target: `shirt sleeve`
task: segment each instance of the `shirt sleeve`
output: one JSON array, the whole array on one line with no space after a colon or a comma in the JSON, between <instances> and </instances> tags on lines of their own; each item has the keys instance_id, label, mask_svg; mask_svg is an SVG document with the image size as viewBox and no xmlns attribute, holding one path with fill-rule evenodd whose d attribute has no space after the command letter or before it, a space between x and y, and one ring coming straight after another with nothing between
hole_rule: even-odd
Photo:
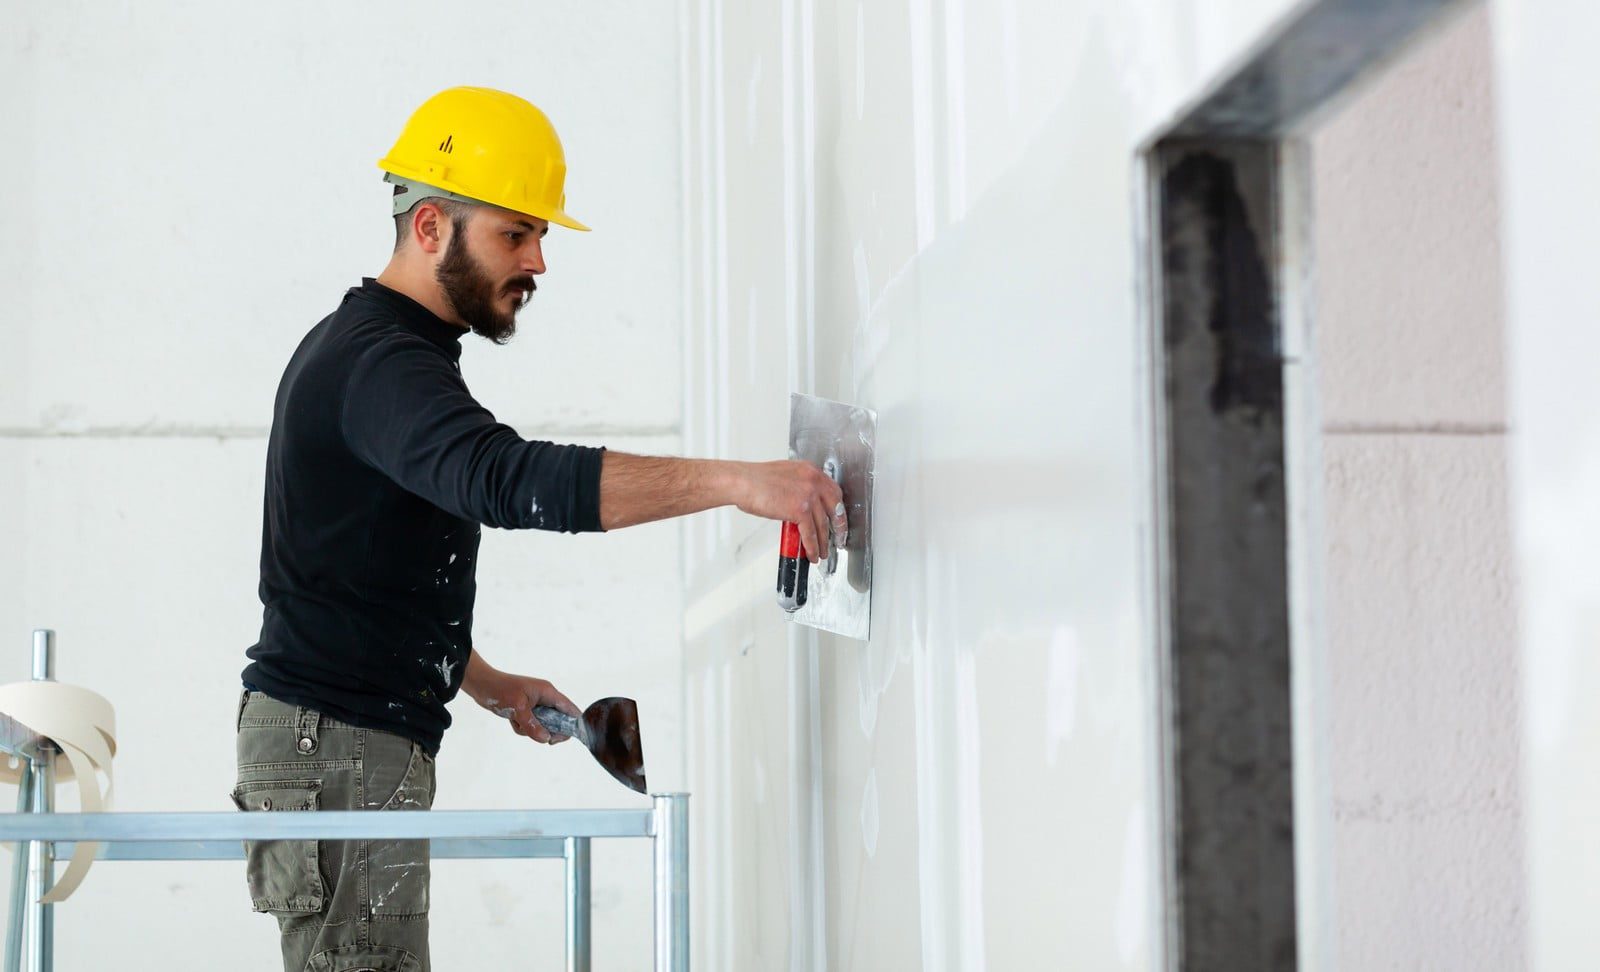
<instances>
[{"instance_id":1,"label":"shirt sleeve","mask_svg":"<svg viewBox=\"0 0 1600 972\"><path fill-rule=\"evenodd\" d=\"M599 483L603 449L525 440L474 399L453 364L430 346L397 339L369 349L358 358L347 383L341 417L343 439L356 456L404 488L455 515L498 529L536 529L574 533L599 531Z\"/></svg>"}]
</instances>

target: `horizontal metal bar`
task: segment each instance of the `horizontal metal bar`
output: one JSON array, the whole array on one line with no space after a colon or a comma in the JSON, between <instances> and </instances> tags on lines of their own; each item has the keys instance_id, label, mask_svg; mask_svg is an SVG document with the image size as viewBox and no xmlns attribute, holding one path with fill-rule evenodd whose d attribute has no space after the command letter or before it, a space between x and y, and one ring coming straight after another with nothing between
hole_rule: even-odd
<instances>
[{"instance_id":1,"label":"horizontal metal bar","mask_svg":"<svg viewBox=\"0 0 1600 972\"><path fill-rule=\"evenodd\" d=\"M45 737L24 724L3 713L0 713L0 755L12 757L26 758L38 755L41 745L47 744Z\"/></svg>"},{"instance_id":2,"label":"horizontal metal bar","mask_svg":"<svg viewBox=\"0 0 1600 972\"><path fill-rule=\"evenodd\" d=\"M58 841L196 841L298 839L302 840L468 838L510 840L576 837L648 837L653 835L652 810L544 810L479 810L402 812L338 811L296 812L108 813L0 814L0 842L35 840Z\"/></svg>"},{"instance_id":3,"label":"horizontal metal bar","mask_svg":"<svg viewBox=\"0 0 1600 972\"><path fill-rule=\"evenodd\" d=\"M96 859L111 861L164 861L177 860L194 861L243 860L243 841L221 840L169 841L136 840L100 842ZM436 859L559 859L564 857L565 840L560 838L498 839L435 838L431 842L431 858ZM54 843L56 858L68 858L77 847L74 841Z\"/></svg>"}]
</instances>

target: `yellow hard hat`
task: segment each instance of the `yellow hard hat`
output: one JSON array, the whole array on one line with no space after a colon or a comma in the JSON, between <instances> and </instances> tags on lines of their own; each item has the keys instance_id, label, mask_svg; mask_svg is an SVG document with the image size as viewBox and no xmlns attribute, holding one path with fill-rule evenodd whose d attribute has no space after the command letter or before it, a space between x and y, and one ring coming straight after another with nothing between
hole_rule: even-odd
<instances>
[{"instance_id":1,"label":"yellow hard hat","mask_svg":"<svg viewBox=\"0 0 1600 972\"><path fill-rule=\"evenodd\" d=\"M438 93L422 104L411 116L392 149L377 165L391 176L386 181L421 184L420 194L406 193L407 205L428 195L427 186L441 191L436 194L486 203L586 232L589 228L565 213L564 185L566 170L563 148L554 128L542 110L518 96L484 87L454 87Z\"/></svg>"}]
</instances>

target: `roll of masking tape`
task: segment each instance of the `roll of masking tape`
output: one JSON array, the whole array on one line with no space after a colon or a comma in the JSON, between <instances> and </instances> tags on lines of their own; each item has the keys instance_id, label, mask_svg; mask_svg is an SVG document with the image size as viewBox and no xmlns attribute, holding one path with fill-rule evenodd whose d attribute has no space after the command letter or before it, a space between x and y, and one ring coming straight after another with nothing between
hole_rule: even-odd
<instances>
[{"instance_id":1,"label":"roll of masking tape","mask_svg":"<svg viewBox=\"0 0 1600 972\"><path fill-rule=\"evenodd\" d=\"M110 808L112 793L112 758L116 749L114 712L110 703L97 693L77 686L46 680L37 680L0 685L0 711L50 740L67 759L55 761L54 783L76 778L82 812L99 812ZM79 842L65 871L41 901L52 904L64 900L80 885L98 851L98 844ZM19 783L21 767L13 768L0 760L0 782ZM103 793L96 772L106 775Z\"/></svg>"}]
</instances>

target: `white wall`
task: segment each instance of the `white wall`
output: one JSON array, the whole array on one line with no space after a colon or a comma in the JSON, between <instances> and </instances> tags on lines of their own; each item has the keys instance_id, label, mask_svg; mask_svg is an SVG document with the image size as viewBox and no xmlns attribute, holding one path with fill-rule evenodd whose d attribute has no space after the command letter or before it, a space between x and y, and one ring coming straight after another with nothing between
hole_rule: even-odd
<instances>
[{"instance_id":1,"label":"white wall","mask_svg":"<svg viewBox=\"0 0 1600 972\"><path fill-rule=\"evenodd\" d=\"M118 808L132 810L226 810L233 777L233 717L244 653L260 626L255 592L265 438L276 383L295 343L361 277L381 270L392 242L387 190L375 165L411 109L436 90L460 83L506 87L543 105L558 126L568 151L570 208L597 230L591 236L556 231L545 246L550 270L514 344L498 349L469 338L462 367L479 398L524 434L654 453L679 449L678 358L680 331L677 12L668 5L616 8L566 1L525 9L490 3L431 4L37 4L2 0L0 16L0 111L8 129L0 180L7 188L0 240L0 548L0 679L26 678L28 629L48 625L60 630L60 677L105 693L119 710ZM678 526L666 524L600 537L489 533L480 563L477 645L495 665L549 677L577 700L622 693L640 699L654 786L681 787ZM160 964L172 969L278 968L274 922L249 913L241 865L100 864L58 917L58 969ZM559 862L438 864L433 909L435 967L557 966L562 943ZM535 748L462 698L440 756L438 807L641 805L575 747ZM649 950L649 855L644 842L595 848L596 968L641 968Z\"/></svg>"},{"instance_id":2,"label":"white wall","mask_svg":"<svg viewBox=\"0 0 1600 972\"><path fill-rule=\"evenodd\" d=\"M772 599L776 527L733 514L706 519L686 533L689 773L696 796L695 941L697 968L1153 969L1160 962L1147 632L1141 629L1138 556L1148 538L1135 374L1135 149L1291 3L1074 0L915 0L908 4L800 0L764 5L685 0L687 254L685 448L746 459L784 448L789 390L871 406L878 412L873 639L865 644L787 627Z\"/></svg>"},{"instance_id":3,"label":"white wall","mask_svg":"<svg viewBox=\"0 0 1600 972\"><path fill-rule=\"evenodd\" d=\"M1600 875L1600 775L1593 770L1600 753L1600 654L1600 591L1593 553L1600 545L1600 390L1593 364L1600 359L1600 290L1595 287L1593 228L1600 219L1600 146L1589 106L1600 102L1600 8L1557 0L1504 0L1493 7L1501 114L1511 399L1513 508L1516 522L1527 721L1525 739L1531 936L1535 967L1541 971L1590 969L1600 944L1595 904Z\"/></svg>"},{"instance_id":4,"label":"white wall","mask_svg":"<svg viewBox=\"0 0 1600 972\"><path fill-rule=\"evenodd\" d=\"M1500 231L1489 12L1478 6L1418 41L1310 134L1315 306L1310 361L1318 382L1320 470L1320 650L1325 651L1328 775L1331 798L1334 967L1355 970L1435 968L1505 972L1526 966L1520 783L1520 711L1507 479Z\"/></svg>"}]
</instances>

